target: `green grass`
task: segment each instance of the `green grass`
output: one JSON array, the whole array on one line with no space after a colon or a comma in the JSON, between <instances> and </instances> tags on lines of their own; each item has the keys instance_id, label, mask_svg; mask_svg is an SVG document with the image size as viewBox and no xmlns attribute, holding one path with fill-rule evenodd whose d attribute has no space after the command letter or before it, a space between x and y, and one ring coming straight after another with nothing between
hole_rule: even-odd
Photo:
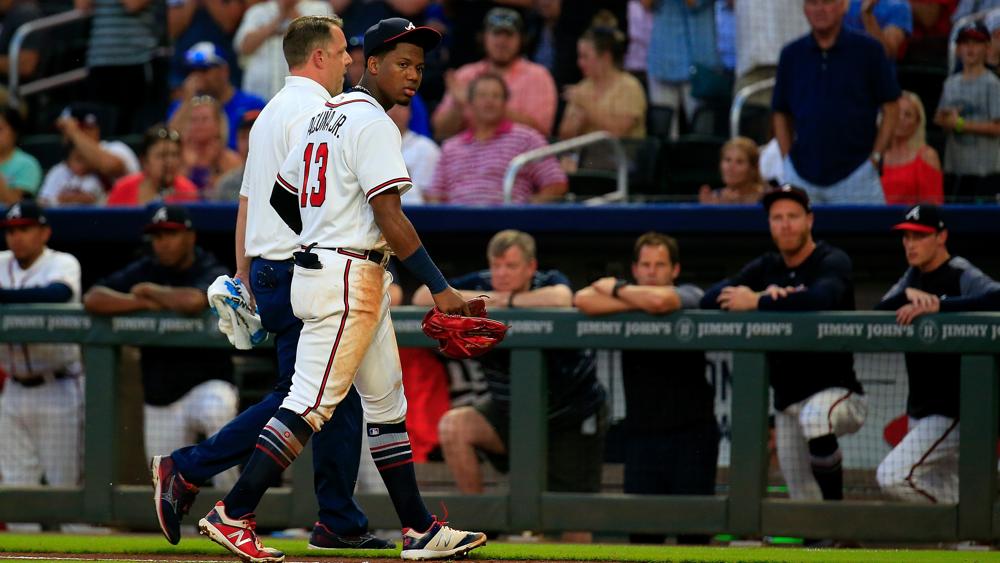
<instances>
[{"instance_id":1,"label":"green grass","mask_svg":"<svg viewBox=\"0 0 1000 563\"><path fill-rule=\"evenodd\" d=\"M776 563L781 562L870 562L874 563L919 562L949 563L954 562L1000 562L1000 552L967 552L924 550L812 550L797 548L756 548L596 545L494 543L472 553L470 559L489 560L564 560L587 561L712 562ZM223 549L203 538L186 538L177 546L170 546L158 535L79 536L59 534L0 534L0 553L8 552L62 553L69 554L104 553L134 554L137 558L154 559L158 555L177 555L190 554L218 556L219 560L231 558ZM321 553L307 548L303 539L266 539L266 545L283 550L291 558L316 558ZM335 554L339 561L352 559L398 557L398 551L362 550L343 550ZM17 561L5 559L0 555L0 562Z\"/></svg>"}]
</instances>

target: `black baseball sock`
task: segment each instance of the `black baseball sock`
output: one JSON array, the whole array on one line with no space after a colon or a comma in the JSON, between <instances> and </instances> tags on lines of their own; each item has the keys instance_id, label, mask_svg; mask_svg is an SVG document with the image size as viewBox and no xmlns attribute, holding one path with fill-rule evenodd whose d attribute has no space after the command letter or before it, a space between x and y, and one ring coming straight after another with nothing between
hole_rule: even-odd
<instances>
[{"instance_id":1,"label":"black baseball sock","mask_svg":"<svg viewBox=\"0 0 1000 563\"><path fill-rule=\"evenodd\" d=\"M842 454L836 437L833 433L808 440L811 462L812 473L816 479L825 500L843 500L843 485Z\"/></svg>"},{"instance_id":2,"label":"black baseball sock","mask_svg":"<svg viewBox=\"0 0 1000 563\"><path fill-rule=\"evenodd\" d=\"M233 518L239 518L254 512L266 490L299 455L313 432L311 426L300 416L286 409L279 409L278 413L268 422L262 430L254 450L243 472L231 491L224 499L227 515Z\"/></svg>"},{"instance_id":3,"label":"black baseball sock","mask_svg":"<svg viewBox=\"0 0 1000 563\"><path fill-rule=\"evenodd\" d=\"M424 504L418 488L413 465L412 450L404 422L397 423L381 424L370 423L367 425L369 446L373 460L379 471L403 527L425 532L434 521Z\"/></svg>"}]
</instances>

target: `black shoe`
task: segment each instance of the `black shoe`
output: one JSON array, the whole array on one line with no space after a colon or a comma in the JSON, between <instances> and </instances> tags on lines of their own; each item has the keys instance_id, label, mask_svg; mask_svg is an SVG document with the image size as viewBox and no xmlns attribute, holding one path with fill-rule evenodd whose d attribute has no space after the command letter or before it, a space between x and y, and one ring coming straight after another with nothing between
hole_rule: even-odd
<instances>
[{"instance_id":1,"label":"black shoe","mask_svg":"<svg viewBox=\"0 0 1000 563\"><path fill-rule=\"evenodd\" d=\"M335 533L321 522L317 522L310 536L308 548L322 550L347 549L396 549L395 543L389 540L383 540L368 532L359 536L343 536Z\"/></svg>"}]
</instances>

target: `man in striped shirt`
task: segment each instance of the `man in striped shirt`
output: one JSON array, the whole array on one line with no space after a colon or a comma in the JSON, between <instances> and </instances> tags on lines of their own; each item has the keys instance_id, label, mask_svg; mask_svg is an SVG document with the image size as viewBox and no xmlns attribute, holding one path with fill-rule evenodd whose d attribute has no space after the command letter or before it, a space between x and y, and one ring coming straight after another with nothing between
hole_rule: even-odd
<instances>
[{"instance_id":1,"label":"man in striped shirt","mask_svg":"<svg viewBox=\"0 0 1000 563\"><path fill-rule=\"evenodd\" d=\"M516 155L547 145L545 138L532 128L510 121L505 113L510 92L500 75L488 73L475 78L469 85L468 99L473 110L473 120L470 128L444 143L432 184L425 195L425 201L466 205L494 205L503 203L503 181L505 170ZM512 203L542 203L560 199L566 193L568 184L566 176L555 159L551 157L525 165L515 180Z\"/></svg>"}]
</instances>

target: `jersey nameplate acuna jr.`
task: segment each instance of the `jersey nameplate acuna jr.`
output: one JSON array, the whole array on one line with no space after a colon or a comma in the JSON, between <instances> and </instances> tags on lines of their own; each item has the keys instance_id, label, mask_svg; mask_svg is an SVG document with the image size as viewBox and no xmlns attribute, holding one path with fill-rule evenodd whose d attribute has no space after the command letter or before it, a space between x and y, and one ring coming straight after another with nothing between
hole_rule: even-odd
<instances>
[{"instance_id":1,"label":"jersey nameplate acuna jr.","mask_svg":"<svg viewBox=\"0 0 1000 563\"><path fill-rule=\"evenodd\" d=\"M359 250L383 249L385 244L369 203L377 195L395 188L402 194L412 185L401 152L401 136L398 129L383 109L373 98L362 92L351 92L334 97L309 119L305 138L299 141L287 156L278 174L277 182L281 188L297 196L302 228L299 241L304 245L314 244L323 248L343 248Z\"/></svg>"}]
</instances>

